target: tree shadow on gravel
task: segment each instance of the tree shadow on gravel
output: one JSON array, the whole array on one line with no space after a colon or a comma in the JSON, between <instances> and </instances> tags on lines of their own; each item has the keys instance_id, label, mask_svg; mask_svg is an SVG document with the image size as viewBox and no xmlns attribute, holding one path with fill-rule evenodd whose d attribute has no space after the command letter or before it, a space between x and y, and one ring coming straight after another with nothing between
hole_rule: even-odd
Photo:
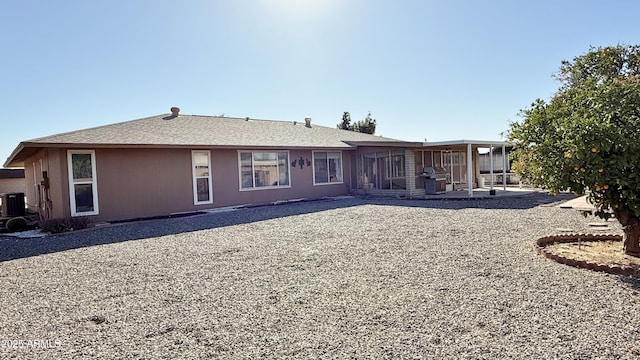
<instances>
[{"instance_id":1,"label":"tree shadow on gravel","mask_svg":"<svg viewBox=\"0 0 640 360\"><path fill-rule=\"evenodd\" d=\"M473 208L496 210L502 209L517 210L524 210L533 208L539 206L551 206L569 200L574 199L575 195L568 193L564 193L554 196L538 192L532 194L513 196L497 197L467 198L449 198L422 200L418 199L410 199L402 200L394 198L374 197L376 196L364 197L369 204L382 205L432 208L458 210Z\"/></svg>"},{"instance_id":2,"label":"tree shadow on gravel","mask_svg":"<svg viewBox=\"0 0 640 360\"><path fill-rule=\"evenodd\" d=\"M454 200L450 199L434 200L423 200L376 197L362 197L316 200L250 207L232 211L208 213L196 216L127 222L105 226L101 226L79 231L36 238L17 238L0 235L0 262L80 248L163 236L249 223L272 219L364 205L398 206L443 209L463 209L470 208L493 209L525 209L569 199L569 197L554 197L539 193L515 197L499 197L487 199L474 199Z\"/></svg>"},{"instance_id":3,"label":"tree shadow on gravel","mask_svg":"<svg viewBox=\"0 0 640 360\"><path fill-rule=\"evenodd\" d=\"M619 276L619 281L625 284L636 291L640 291L640 279L632 277L624 276Z\"/></svg>"}]
</instances>

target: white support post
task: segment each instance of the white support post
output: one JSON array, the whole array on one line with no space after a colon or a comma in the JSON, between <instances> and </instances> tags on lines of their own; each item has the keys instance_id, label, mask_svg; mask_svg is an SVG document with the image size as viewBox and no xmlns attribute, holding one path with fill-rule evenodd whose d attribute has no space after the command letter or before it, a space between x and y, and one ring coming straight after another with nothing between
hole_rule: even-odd
<instances>
[{"instance_id":1,"label":"white support post","mask_svg":"<svg viewBox=\"0 0 640 360\"><path fill-rule=\"evenodd\" d=\"M490 190L493 190L494 188L494 177L493 150L493 145L491 144L489 149L490 149L489 153L490 163Z\"/></svg>"},{"instance_id":2,"label":"white support post","mask_svg":"<svg viewBox=\"0 0 640 360\"><path fill-rule=\"evenodd\" d=\"M471 144L467 144L467 177L468 193L469 197L473 197L473 168L472 163L473 159L472 154L472 146Z\"/></svg>"},{"instance_id":3,"label":"white support post","mask_svg":"<svg viewBox=\"0 0 640 360\"><path fill-rule=\"evenodd\" d=\"M504 143L502 146L502 150L503 168L503 190L506 191L506 186L507 182L506 173L507 162L506 155L506 147Z\"/></svg>"}]
</instances>

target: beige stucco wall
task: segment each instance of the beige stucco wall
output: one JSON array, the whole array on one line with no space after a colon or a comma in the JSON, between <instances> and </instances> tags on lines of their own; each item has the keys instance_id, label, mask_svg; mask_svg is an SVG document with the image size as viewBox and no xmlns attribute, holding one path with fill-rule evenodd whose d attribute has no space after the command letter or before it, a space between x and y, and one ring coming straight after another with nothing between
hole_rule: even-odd
<instances>
[{"instance_id":1,"label":"beige stucco wall","mask_svg":"<svg viewBox=\"0 0 640 360\"><path fill-rule=\"evenodd\" d=\"M142 149L134 150L112 149L96 149L95 154L99 214L96 218L107 220L123 219L162 215L177 212L193 210L193 197L191 187L191 152L186 149Z\"/></svg>"},{"instance_id":2,"label":"beige stucco wall","mask_svg":"<svg viewBox=\"0 0 640 360\"><path fill-rule=\"evenodd\" d=\"M61 175L61 171L66 171L66 154L65 150L52 148L39 151L33 156L25 161L25 191L27 207L32 211L39 212L44 218L65 217L65 207L68 214L68 190L65 180ZM46 172L49 179L49 190L45 192L43 172ZM60 168L63 164L64 168Z\"/></svg>"},{"instance_id":3,"label":"beige stucco wall","mask_svg":"<svg viewBox=\"0 0 640 360\"><path fill-rule=\"evenodd\" d=\"M7 179L0 179L0 194L11 193L25 193L25 178L9 178ZM2 199L0 196L0 206L2 206Z\"/></svg>"},{"instance_id":4,"label":"beige stucco wall","mask_svg":"<svg viewBox=\"0 0 640 360\"><path fill-rule=\"evenodd\" d=\"M293 150L289 151L290 162L302 158L305 166L290 167L290 176L291 188L269 189L239 190L238 149L231 150L212 150L212 162L214 194L214 204L220 207L244 204L257 204L282 200L305 198L313 199L328 196L344 195L348 193L348 181L349 157L347 152L343 152L343 183L334 183L313 186L313 179L312 166L306 166L307 160L312 163L312 150Z\"/></svg>"},{"instance_id":5,"label":"beige stucco wall","mask_svg":"<svg viewBox=\"0 0 640 360\"><path fill-rule=\"evenodd\" d=\"M34 175L32 163L33 161L32 159L28 159L25 163L25 189L26 205L30 210L35 211L36 209L36 205L34 199L35 190L34 189Z\"/></svg>"},{"instance_id":6,"label":"beige stucco wall","mask_svg":"<svg viewBox=\"0 0 640 360\"><path fill-rule=\"evenodd\" d=\"M25 183L25 178L9 178L7 179L0 179L0 194L5 193L24 193L26 188Z\"/></svg>"},{"instance_id":7,"label":"beige stucco wall","mask_svg":"<svg viewBox=\"0 0 640 360\"><path fill-rule=\"evenodd\" d=\"M259 204L277 201L304 198L310 199L348 194L349 171L350 167L348 153L343 151L343 174L344 182L313 186L312 166L306 166L306 160L312 161L312 150L289 150L290 162L302 157L305 161L303 166L290 167L290 188L239 191L238 149L177 148L171 149L143 149L81 148L85 150L95 150L99 214L91 217L94 221L107 221L156 216L214 208L246 204ZM54 218L70 217L69 182L68 178L67 149L50 148L39 152L25 162L26 197L30 208ZM194 205L192 170L192 150L210 150L213 193L213 204ZM50 187L48 198L49 210L45 209L47 203L39 201L38 190L42 180L42 171L47 171Z\"/></svg>"}]
</instances>

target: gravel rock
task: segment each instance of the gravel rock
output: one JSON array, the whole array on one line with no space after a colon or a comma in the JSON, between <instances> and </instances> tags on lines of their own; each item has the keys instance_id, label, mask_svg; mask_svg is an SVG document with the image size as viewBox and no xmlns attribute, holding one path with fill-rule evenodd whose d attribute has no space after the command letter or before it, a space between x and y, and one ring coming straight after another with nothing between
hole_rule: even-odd
<instances>
[{"instance_id":1,"label":"gravel rock","mask_svg":"<svg viewBox=\"0 0 640 360\"><path fill-rule=\"evenodd\" d=\"M587 233L593 218L584 218L579 212L553 206L560 198L536 194L522 197L453 201L404 200L379 198L357 198L267 206L184 218L129 223L37 239L0 238L0 341L0 358L210 358L361 358L494 359L498 358L547 359L640 359L640 284L637 280L564 266L535 254L532 242L561 228ZM611 232L621 232L613 222Z\"/></svg>"}]
</instances>

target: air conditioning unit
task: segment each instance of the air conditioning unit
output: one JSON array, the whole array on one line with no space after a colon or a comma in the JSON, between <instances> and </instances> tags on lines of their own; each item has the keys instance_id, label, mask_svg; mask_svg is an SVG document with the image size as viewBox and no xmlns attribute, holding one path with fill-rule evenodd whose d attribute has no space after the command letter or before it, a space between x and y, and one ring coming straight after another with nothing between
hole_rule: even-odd
<instances>
[{"instance_id":1,"label":"air conditioning unit","mask_svg":"<svg viewBox=\"0 0 640 360\"><path fill-rule=\"evenodd\" d=\"M10 217L25 216L25 206L24 193L7 193L2 195L2 211L1 213L3 217Z\"/></svg>"}]
</instances>

